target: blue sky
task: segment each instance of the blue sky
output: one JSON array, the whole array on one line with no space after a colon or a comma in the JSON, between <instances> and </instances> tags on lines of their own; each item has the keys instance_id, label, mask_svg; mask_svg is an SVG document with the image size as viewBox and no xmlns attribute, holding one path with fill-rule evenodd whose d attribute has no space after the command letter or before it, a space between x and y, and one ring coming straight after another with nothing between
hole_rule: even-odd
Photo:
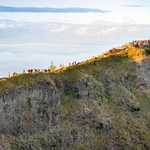
<instances>
[{"instance_id":1,"label":"blue sky","mask_svg":"<svg viewBox=\"0 0 150 150\"><path fill-rule=\"evenodd\" d=\"M123 1L117 0L112 1L108 0L103 1L99 0L78 0L74 1L66 0L60 1L62 0L34 0L30 1L28 0L24 1L16 0L6 0L0 2L0 57L1 55L0 64L0 77L7 76L8 72L12 73L15 72L22 72L23 69L37 68L48 68L52 60L58 67L60 63L62 63L68 66L69 62L78 61L77 62L88 59L94 56L101 54L106 51L115 46L119 46L136 39L146 39L150 38L150 20L148 19L150 14L150 0L121 0Z\"/></svg>"}]
</instances>

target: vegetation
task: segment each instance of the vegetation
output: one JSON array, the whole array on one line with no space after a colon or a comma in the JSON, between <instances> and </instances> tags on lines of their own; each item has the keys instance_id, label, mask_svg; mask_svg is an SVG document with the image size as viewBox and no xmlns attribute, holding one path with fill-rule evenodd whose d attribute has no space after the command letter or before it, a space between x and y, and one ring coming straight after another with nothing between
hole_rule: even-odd
<instances>
[{"instance_id":1,"label":"vegetation","mask_svg":"<svg viewBox=\"0 0 150 150\"><path fill-rule=\"evenodd\" d=\"M67 96L61 103L61 114L62 112L61 116L63 120L69 113L73 113L77 115L77 107L80 106L84 107L84 104L80 101L71 97L69 97Z\"/></svg>"},{"instance_id":2,"label":"vegetation","mask_svg":"<svg viewBox=\"0 0 150 150\"><path fill-rule=\"evenodd\" d=\"M61 63L60 63L59 67L62 68L60 67L65 67L65 65Z\"/></svg>"},{"instance_id":3,"label":"vegetation","mask_svg":"<svg viewBox=\"0 0 150 150\"><path fill-rule=\"evenodd\" d=\"M101 83L100 77L98 73L92 75L95 80L99 83Z\"/></svg>"},{"instance_id":4,"label":"vegetation","mask_svg":"<svg viewBox=\"0 0 150 150\"><path fill-rule=\"evenodd\" d=\"M31 98L28 98L28 99L27 103L29 107L32 107L33 105L33 101L32 103Z\"/></svg>"},{"instance_id":5,"label":"vegetation","mask_svg":"<svg viewBox=\"0 0 150 150\"><path fill-rule=\"evenodd\" d=\"M146 45L142 47L146 50L145 51L147 56L149 56L150 54L150 45Z\"/></svg>"},{"instance_id":6,"label":"vegetation","mask_svg":"<svg viewBox=\"0 0 150 150\"><path fill-rule=\"evenodd\" d=\"M56 67L52 61L51 60L49 68L50 70L54 70L58 67L57 66Z\"/></svg>"}]
</instances>

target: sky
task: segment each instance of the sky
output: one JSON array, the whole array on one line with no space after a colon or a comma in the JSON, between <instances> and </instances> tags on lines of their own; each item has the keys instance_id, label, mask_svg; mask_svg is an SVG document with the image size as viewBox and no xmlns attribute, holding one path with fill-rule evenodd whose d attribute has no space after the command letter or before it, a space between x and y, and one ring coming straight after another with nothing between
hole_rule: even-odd
<instances>
[{"instance_id":1,"label":"sky","mask_svg":"<svg viewBox=\"0 0 150 150\"><path fill-rule=\"evenodd\" d=\"M66 66L74 61L79 62L101 54L116 46L120 46L133 40L145 40L150 39L150 0L112 0L114 1L108 0L103 1L101 0L78 0L74 1L66 0L60 1L62 0L28 0L24 1L16 0L5 0L0 2L0 77L7 77L9 71L11 75L14 72L21 73L23 69L46 69L50 66L50 62L53 61L58 68L60 63Z\"/></svg>"}]
</instances>

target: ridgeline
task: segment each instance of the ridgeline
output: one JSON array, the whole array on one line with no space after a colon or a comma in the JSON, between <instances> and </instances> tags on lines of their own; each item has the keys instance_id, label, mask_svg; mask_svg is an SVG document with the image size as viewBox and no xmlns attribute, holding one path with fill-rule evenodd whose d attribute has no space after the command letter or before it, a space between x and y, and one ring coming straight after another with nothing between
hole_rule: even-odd
<instances>
[{"instance_id":1,"label":"ridgeline","mask_svg":"<svg viewBox=\"0 0 150 150\"><path fill-rule=\"evenodd\" d=\"M0 149L7 150L30 150L34 149L41 150L76 150L116 150L133 149L137 150L144 149L150 149L150 76L150 56L149 58L150 45L146 45L139 48L132 47L128 47L123 51L113 54L107 55L106 57L102 56L98 59L91 59L90 61L86 61L79 65L68 66L56 72L50 73L34 73L22 74L10 77L5 80L0 81Z\"/></svg>"}]
</instances>

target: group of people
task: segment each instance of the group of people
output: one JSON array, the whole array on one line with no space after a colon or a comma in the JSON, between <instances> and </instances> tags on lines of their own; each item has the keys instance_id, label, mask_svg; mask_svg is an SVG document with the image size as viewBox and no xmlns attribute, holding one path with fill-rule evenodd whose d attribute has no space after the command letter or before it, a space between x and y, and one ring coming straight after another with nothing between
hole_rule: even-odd
<instances>
[{"instance_id":1,"label":"group of people","mask_svg":"<svg viewBox=\"0 0 150 150\"><path fill-rule=\"evenodd\" d=\"M46 73L52 71L49 69L29 69L28 68L27 73L32 73L41 72L45 72ZM25 73L25 70L23 70L23 73Z\"/></svg>"},{"instance_id":2,"label":"group of people","mask_svg":"<svg viewBox=\"0 0 150 150\"><path fill-rule=\"evenodd\" d=\"M72 65L76 65L76 61L74 61L73 63L72 61ZM70 67L71 65L71 64L70 62L69 65Z\"/></svg>"},{"instance_id":3,"label":"group of people","mask_svg":"<svg viewBox=\"0 0 150 150\"><path fill-rule=\"evenodd\" d=\"M150 43L150 39L146 40L133 40L132 42L128 43L130 47L134 46L135 47L139 47L145 45L149 45ZM109 50L109 54L113 54L117 53L126 49L126 47L122 46L118 47L116 47L112 49ZM106 57L106 53L105 52L104 57Z\"/></svg>"},{"instance_id":4,"label":"group of people","mask_svg":"<svg viewBox=\"0 0 150 150\"><path fill-rule=\"evenodd\" d=\"M146 40L135 40L130 43L130 46L139 47L141 46L150 44L150 39Z\"/></svg>"},{"instance_id":5,"label":"group of people","mask_svg":"<svg viewBox=\"0 0 150 150\"><path fill-rule=\"evenodd\" d=\"M34 73L39 72L50 73L51 70L49 69L28 69L27 72L25 72L25 70L22 71L22 73ZM14 77L14 75L18 75L18 73L14 72L13 75ZM10 72L8 72L8 77L10 77Z\"/></svg>"}]
</instances>

